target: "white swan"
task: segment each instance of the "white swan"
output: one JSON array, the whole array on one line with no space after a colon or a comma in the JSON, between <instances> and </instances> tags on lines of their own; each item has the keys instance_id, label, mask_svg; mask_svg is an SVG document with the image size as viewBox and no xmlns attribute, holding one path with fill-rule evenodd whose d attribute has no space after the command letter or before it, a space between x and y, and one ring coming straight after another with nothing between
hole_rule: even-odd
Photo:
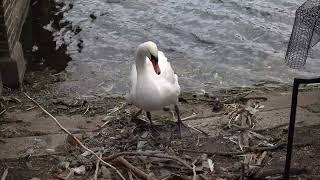
<instances>
[{"instance_id":1,"label":"white swan","mask_svg":"<svg viewBox=\"0 0 320 180\"><path fill-rule=\"evenodd\" d=\"M136 51L136 61L134 65L133 63L131 74L131 89L128 98L128 102L133 104L138 107L147 112L147 116L152 126L151 116L150 111L160 110L165 106L171 105L175 105L175 109L178 118L179 132L181 134L180 130L182 123L179 112L178 103L178 97L180 93L180 87L178 83L178 76L175 74L163 52L159 51L155 43L153 42L149 41L139 45Z\"/></svg>"}]
</instances>

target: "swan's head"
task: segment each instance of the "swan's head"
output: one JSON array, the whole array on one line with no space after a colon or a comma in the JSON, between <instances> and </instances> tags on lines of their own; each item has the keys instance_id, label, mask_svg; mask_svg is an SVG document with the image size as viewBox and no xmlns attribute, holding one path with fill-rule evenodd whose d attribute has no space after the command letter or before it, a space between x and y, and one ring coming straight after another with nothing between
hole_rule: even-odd
<instances>
[{"instance_id":1,"label":"swan's head","mask_svg":"<svg viewBox=\"0 0 320 180\"><path fill-rule=\"evenodd\" d=\"M154 70L159 76L161 72L160 68L158 64L158 50L157 46L154 42L150 41L144 43L139 46L138 50L139 50L141 46L144 51L144 53L152 63L153 65Z\"/></svg>"}]
</instances>

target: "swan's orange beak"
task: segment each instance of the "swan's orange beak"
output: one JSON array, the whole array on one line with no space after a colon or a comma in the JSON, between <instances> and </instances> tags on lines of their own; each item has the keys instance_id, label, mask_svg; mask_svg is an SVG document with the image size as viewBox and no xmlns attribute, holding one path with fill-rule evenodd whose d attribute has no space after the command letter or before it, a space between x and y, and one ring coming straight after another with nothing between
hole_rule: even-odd
<instances>
[{"instance_id":1,"label":"swan's orange beak","mask_svg":"<svg viewBox=\"0 0 320 180\"><path fill-rule=\"evenodd\" d=\"M153 56L151 56L151 61L153 65L154 70L156 73L156 74L160 75L161 73L161 71L158 63L158 59Z\"/></svg>"}]
</instances>

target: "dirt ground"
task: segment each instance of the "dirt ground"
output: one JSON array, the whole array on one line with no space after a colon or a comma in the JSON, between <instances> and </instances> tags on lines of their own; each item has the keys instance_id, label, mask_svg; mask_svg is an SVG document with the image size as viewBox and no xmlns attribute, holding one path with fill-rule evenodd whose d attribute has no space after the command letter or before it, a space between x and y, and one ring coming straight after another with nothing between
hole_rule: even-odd
<instances>
[{"instance_id":1,"label":"dirt ground","mask_svg":"<svg viewBox=\"0 0 320 180\"><path fill-rule=\"evenodd\" d=\"M290 87L278 84L262 83L250 88L237 88L215 92L211 94L196 95L187 93L182 94L180 100L181 115L184 123L189 128L183 128L183 135L181 139L177 133L177 126L168 108L152 114L156 130L152 130L144 113L137 115L138 109L131 105L127 105L123 97L116 97L88 99L82 99L71 97L66 94L58 94L55 90L56 85L63 80L63 73L56 74L51 70L28 72L22 89L16 90L5 88L0 100L1 104L0 115L0 177L7 170L6 180L53 179L94 179L96 170L97 179L121 179L116 172L104 164L96 165L96 158L78 145L71 137L67 135L56 125L54 121L29 99L25 96L25 92L53 115L64 127L74 134L88 147L97 153L101 153L104 160L116 167L126 179L147 179L143 174L148 175L152 179L279 179L284 167L291 98ZM320 154L318 150L320 146L320 118L320 86L302 86L299 98L292 165L292 179L320 179ZM128 152L119 158L113 158L109 156L122 152ZM142 173L136 172L137 167ZM131 165L124 163L123 159Z\"/></svg>"}]
</instances>

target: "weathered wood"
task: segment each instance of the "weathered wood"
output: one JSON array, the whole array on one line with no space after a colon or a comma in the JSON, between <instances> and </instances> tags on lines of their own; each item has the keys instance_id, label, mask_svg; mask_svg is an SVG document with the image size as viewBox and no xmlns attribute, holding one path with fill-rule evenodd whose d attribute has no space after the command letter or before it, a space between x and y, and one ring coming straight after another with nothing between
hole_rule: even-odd
<instances>
[{"instance_id":1,"label":"weathered wood","mask_svg":"<svg viewBox=\"0 0 320 180\"><path fill-rule=\"evenodd\" d=\"M0 0L0 68L2 76L2 82L6 85L12 87L19 86L22 81L24 75L25 67L25 61L23 51L21 45L19 41L23 26L23 25L28 14L30 4L30 0Z\"/></svg>"},{"instance_id":2,"label":"weathered wood","mask_svg":"<svg viewBox=\"0 0 320 180\"><path fill-rule=\"evenodd\" d=\"M2 0L0 6L0 22L1 32L5 31L7 34L7 39L9 46L9 51L11 51L16 42L20 36L22 28L23 25L29 9L30 0ZM0 39L1 42L5 39ZM5 27L5 29L2 28Z\"/></svg>"}]
</instances>

